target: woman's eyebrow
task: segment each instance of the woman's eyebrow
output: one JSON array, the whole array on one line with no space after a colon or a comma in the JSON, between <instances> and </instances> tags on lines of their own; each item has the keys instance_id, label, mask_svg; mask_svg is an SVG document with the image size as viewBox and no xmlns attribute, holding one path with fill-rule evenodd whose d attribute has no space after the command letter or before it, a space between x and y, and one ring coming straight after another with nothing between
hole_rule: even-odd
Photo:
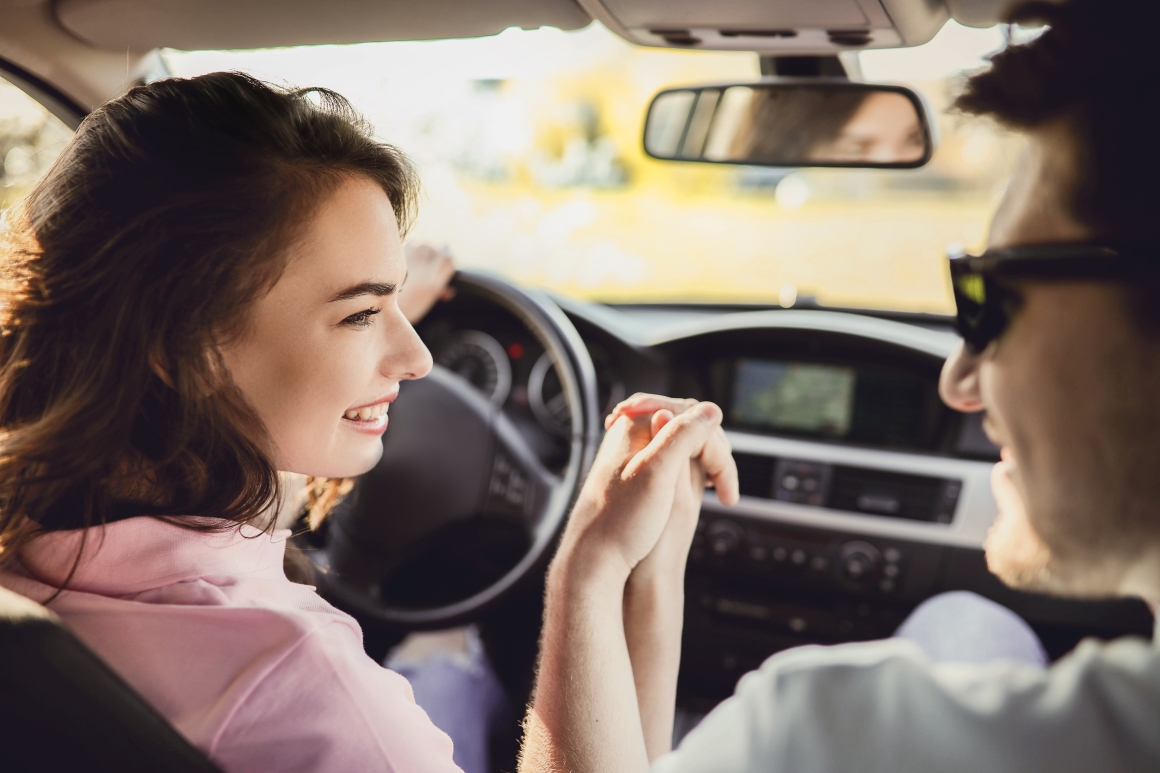
<instances>
[{"instance_id":1,"label":"woman's eyebrow","mask_svg":"<svg viewBox=\"0 0 1160 773\"><path fill-rule=\"evenodd\" d=\"M330 298L328 302L335 302L347 300L365 295L371 295L381 297L388 296L394 293L398 287L394 284L371 282L364 282L359 284L349 287L337 293Z\"/></svg>"}]
</instances>

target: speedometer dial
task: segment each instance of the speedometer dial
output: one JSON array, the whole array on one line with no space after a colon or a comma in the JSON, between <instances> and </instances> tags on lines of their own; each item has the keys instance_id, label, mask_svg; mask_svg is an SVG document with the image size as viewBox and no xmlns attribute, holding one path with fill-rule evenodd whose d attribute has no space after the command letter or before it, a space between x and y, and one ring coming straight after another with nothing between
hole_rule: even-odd
<instances>
[{"instance_id":1,"label":"speedometer dial","mask_svg":"<svg viewBox=\"0 0 1160 773\"><path fill-rule=\"evenodd\" d=\"M530 374L528 385L528 394L529 406L540 425L554 434L564 437L570 436L572 427L571 420L571 409L549 352L544 352L534 365Z\"/></svg>"},{"instance_id":2,"label":"speedometer dial","mask_svg":"<svg viewBox=\"0 0 1160 773\"><path fill-rule=\"evenodd\" d=\"M511 366L503 346L491 336L480 331L468 330L457 334L436 354L435 361L464 378L483 393L493 404L502 405L510 393L512 378Z\"/></svg>"}]
</instances>

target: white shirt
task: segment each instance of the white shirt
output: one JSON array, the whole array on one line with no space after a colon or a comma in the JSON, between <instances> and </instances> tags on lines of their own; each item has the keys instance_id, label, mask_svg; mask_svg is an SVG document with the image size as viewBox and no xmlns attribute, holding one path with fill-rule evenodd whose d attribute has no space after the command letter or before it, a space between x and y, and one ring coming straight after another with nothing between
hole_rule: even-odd
<instances>
[{"instance_id":1,"label":"white shirt","mask_svg":"<svg viewBox=\"0 0 1160 773\"><path fill-rule=\"evenodd\" d=\"M929 663L914 643L899 639L832 646L807 646L779 653L740 680L735 695L720 705L670 754L658 760L651 773L843 773L850 770L859 773L948 773L960 771L1060 773L1066 772L1160 771L1160 648L1138 638L1128 637L1108 643L1087 640L1046 670L1008 660L985 664Z\"/></svg>"}]
</instances>

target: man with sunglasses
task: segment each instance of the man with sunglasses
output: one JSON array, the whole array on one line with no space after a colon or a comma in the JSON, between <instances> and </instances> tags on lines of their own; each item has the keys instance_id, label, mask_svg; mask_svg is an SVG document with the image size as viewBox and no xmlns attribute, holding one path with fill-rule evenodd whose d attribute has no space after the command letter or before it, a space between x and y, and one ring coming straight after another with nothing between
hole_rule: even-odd
<instances>
[{"instance_id":1,"label":"man with sunglasses","mask_svg":"<svg viewBox=\"0 0 1160 773\"><path fill-rule=\"evenodd\" d=\"M1003 452L991 478L1000 512L985 545L989 568L1009 585L1078 597L1140 596L1155 609L1160 602L1160 137L1148 113L1160 76L1154 38L1160 26L1160 4L1134 0L1078 0L1022 6L1012 20L1047 22L1046 33L994 56L991 69L972 78L957 104L964 112L988 116L1027 137L1027 147L996 215L985 254L951 256L950 268L963 344L945 365L939 389L945 402L962 412L986 411L985 430ZM652 762L653 773L756 773L760 771L1160 771L1160 645L1137 639L1084 643L1049 668L1027 626L992 603L966 593L919 608L894 640L782 651L739 682L736 695L713 711L672 753L658 757L663 708L671 709L676 666L648 667L652 651L671 654L681 618L664 599L681 596L675 580L669 594L653 593L652 612L601 622L601 603L555 566L550 579L539 688L529 719L522 770L643 771ZM582 657L597 642L612 654L627 647L633 666L639 710L614 697L599 658ZM673 514L655 549L638 566L681 563L683 552L672 548ZM680 401L648 398L619 412L682 411Z\"/></svg>"}]
</instances>

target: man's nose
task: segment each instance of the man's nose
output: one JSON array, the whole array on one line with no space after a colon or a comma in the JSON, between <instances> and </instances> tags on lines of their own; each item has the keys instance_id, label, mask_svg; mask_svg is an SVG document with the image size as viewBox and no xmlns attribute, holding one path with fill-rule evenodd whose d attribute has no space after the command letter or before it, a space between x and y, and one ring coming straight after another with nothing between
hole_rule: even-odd
<instances>
[{"instance_id":1,"label":"man's nose","mask_svg":"<svg viewBox=\"0 0 1160 773\"><path fill-rule=\"evenodd\" d=\"M983 409L979 383L979 367L983 355L970 352L961 341L956 350L945 362L940 376L939 391L941 399L950 407L961 412L973 412Z\"/></svg>"}]
</instances>

